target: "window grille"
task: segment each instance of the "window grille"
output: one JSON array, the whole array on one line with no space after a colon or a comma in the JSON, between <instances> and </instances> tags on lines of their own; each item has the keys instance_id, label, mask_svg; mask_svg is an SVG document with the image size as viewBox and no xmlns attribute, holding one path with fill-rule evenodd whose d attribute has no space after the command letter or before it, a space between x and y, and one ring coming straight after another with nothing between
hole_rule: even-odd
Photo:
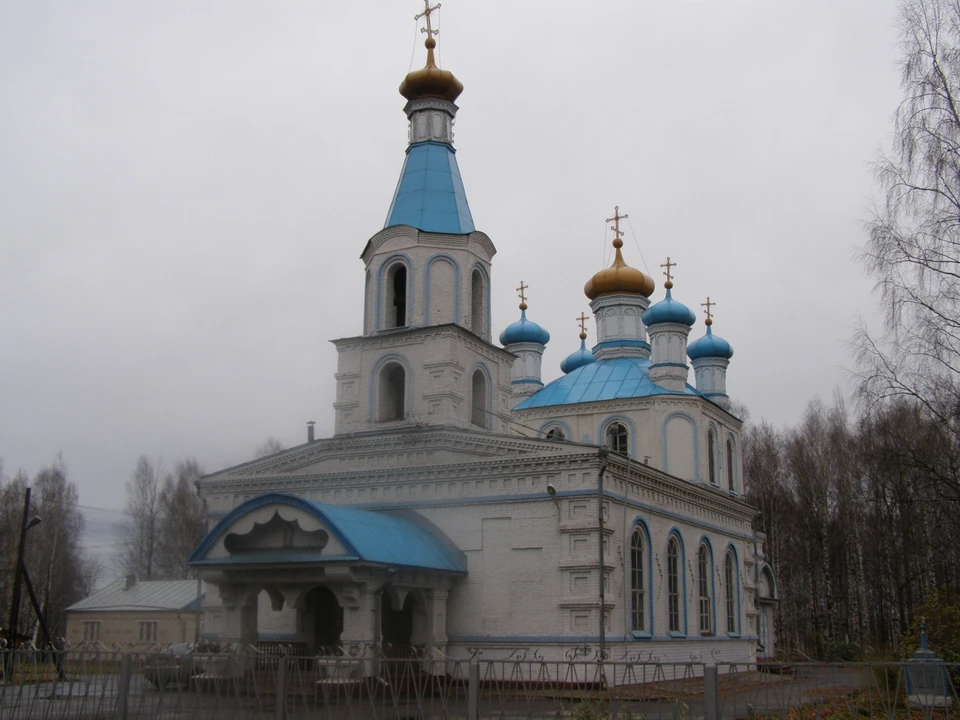
<instances>
[{"instance_id":1,"label":"window grille","mask_svg":"<svg viewBox=\"0 0 960 720\"><path fill-rule=\"evenodd\" d=\"M712 612L710 592L710 573L708 553L707 549L705 545L701 545L699 549L698 560L699 571L698 577L699 612L700 630L701 634L712 634Z\"/></svg>"},{"instance_id":2,"label":"window grille","mask_svg":"<svg viewBox=\"0 0 960 720\"><path fill-rule=\"evenodd\" d=\"M725 568L724 577L727 633L731 634L736 633L735 580L735 568L733 554L728 551L725 558Z\"/></svg>"},{"instance_id":3,"label":"window grille","mask_svg":"<svg viewBox=\"0 0 960 720\"><path fill-rule=\"evenodd\" d=\"M668 542L667 559L668 591L668 611L669 631L674 632L680 632L680 593L679 584L680 580L679 559L679 545L675 537Z\"/></svg>"},{"instance_id":4,"label":"window grille","mask_svg":"<svg viewBox=\"0 0 960 720\"><path fill-rule=\"evenodd\" d=\"M644 575L644 558L643 533L638 527L634 532L631 539L631 607L632 630L638 632L645 630L645 617L644 606L645 598Z\"/></svg>"}]
</instances>

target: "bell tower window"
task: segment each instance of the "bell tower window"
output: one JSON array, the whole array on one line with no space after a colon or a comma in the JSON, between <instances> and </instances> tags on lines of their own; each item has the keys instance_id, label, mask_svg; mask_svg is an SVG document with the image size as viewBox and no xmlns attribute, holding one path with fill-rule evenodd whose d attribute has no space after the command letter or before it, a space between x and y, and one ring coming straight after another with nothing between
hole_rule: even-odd
<instances>
[{"instance_id":1,"label":"bell tower window","mask_svg":"<svg viewBox=\"0 0 960 720\"><path fill-rule=\"evenodd\" d=\"M385 314L386 316L386 328L399 328L408 326L407 307L407 295L408 287L407 268L401 263L397 263L389 269L387 276L387 294L388 300Z\"/></svg>"},{"instance_id":2,"label":"bell tower window","mask_svg":"<svg viewBox=\"0 0 960 720\"><path fill-rule=\"evenodd\" d=\"M484 278L482 272L478 269L474 269L471 276L471 323L470 328L473 333L482 337L485 335L485 303Z\"/></svg>"},{"instance_id":3,"label":"bell tower window","mask_svg":"<svg viewBox=\"0 0 960 720\"><path fill-rule=\"evenodd\" d=\"M378 391L378 407L377 420L383 422L401 420L405 418L405 387L406 381L404 368L397 363L389 363L381 369L379 374Z\"/></svg>"},{"instance_id":4,"label":"bell tower window","mask_svg":"<svg viewBox=\"0 0 960 720\"><path fill-rule=\"evenodd\" d=\"M487 396L487 382L485 374L478 368L473 374L472 378L471 411L471 424L484 428L489 426L488 419Z\"/></svg>"}]
</instances>

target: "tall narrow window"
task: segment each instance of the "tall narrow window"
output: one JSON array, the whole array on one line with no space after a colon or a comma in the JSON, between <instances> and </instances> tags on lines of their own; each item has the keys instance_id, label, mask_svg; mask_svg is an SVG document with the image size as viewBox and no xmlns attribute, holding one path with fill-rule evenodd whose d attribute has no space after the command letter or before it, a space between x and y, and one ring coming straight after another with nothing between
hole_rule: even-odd
<instances>
[{"instance_id":1,"label":"tall narrow window","mask_svg":"<svg viewBox=\"0 0 960 720\"><path fill-rule=\"evenodd\" d=\"M485 428L489 427L487 401L487 384L486 377L481 369L477 369L473 374L472 378L471 409L472 407L471 421L473 425Z\"/></svg>"},{"instance_id":2,"label":"tall narrow window","mask_svg":"<svg viewBox=\"0 0 960 720\"><path fill-rule=\"evenodd\" d=\"M710 567L708 550L705 545L701 545L699 549L698 558L698 580L699 614L700 630L701 634L712 634L712 612L710 592Z\"/></svg>"},{"instance_id":3,"label":"tall narrow window","mask_svg":"<svg viewBox=\"0 0 960 720\"><path fill-rule=\"evenodd\" d=\"M606 434L606 445L610 450L624 455L628 455L628 432L626 426L622 423L618 422L614 422L607 427Z\"/></svg>"},{"instance_id":4,"label":"tall narrow window","mask_svg":"<svg viewBox=\"0 0 960 720\"><path fill-rule=\"evenodd\" d=\"M631 540L631 552L630 556L631 570L631 618L632 630L636 632L645 631L645 614L644 609L645 597L644 574L644 549L643 534L640 528L635 528Z\"/></svg>"},{"instance_id":5,"label":"tall narrow window","mask_svg":"<svg viewBox=\"0 0 960 720\"><path fill-rule=\"evenodd\" d=\"M485 335L485 314L484 309L485 301L484 278L482 272L478 269L474 269L471 276L471 323L470 328L473 333L482 337Z\"/></svg>"},{"instance_id":6,"label":"tall narrow window","mask_svg":"<svg viewBox=\"0 0 960 720\"><path fill-rule=\"evenodd\" d=\"M667 575L668 623L670 632L680 632L680 560L679 543L675 537L671 537L668 543L667 554Z\"/></svg>"},{"instance_id":7,"label":"tall narrow window","mask_svg":"<svg viewBox=\"0 0 960 720\"><path fill-rule=\"evenodd\" d=\"M408 324L407 319L407 268L401 263L397 263L388 271L388 292L391 299L386 309L387 320L386 327L391 328L397 328L404 327Z\"/></svg>"},{"instance_id":8,"label":"tall narrow window","mask_svg":"<svg viewBox=\"0 0 960 720\"><path fill-rule=\"evenodd\" d=\"M734 452L734 448L732 440L728 439L726 444L727 464L727 472L728 488L731 492L735 492L734 469L735 461Z\"/></svg>"},{"instance_id":9,"label":"tall narrow window","mask_svg":"<svg viewBox=\"0 0 960 720\"><path fill-rule=\"evenodd\" d=\"M716 436L714 431L712 428L708 430L708 456L709 482L712 484L717 484L716 463Z\"/></svg>"},{"instance_id":10,"label":"tall narrow window","mask_svg":"<svg viewBox=\"0 0 960 720\"><path fill-rule=\"evenodd\" d=\"M397 363L388 363L380 370L378 386L378 407L377 420L382 421L392 421L405 419L405 372L403 367Z\"/></svg>"},{"instance_id":11,"label":"tall narrow window","mask_svg":"<svg viewBox=\"0 0 960 720\"><path fill-rule=\"evenodd\" d=\"M732 551L728 551L725 558L724 575L726 620L726 630L728 634L733 634L737 632L736 626L735 583L735 563Z\"/></svg>"}]
</instances>

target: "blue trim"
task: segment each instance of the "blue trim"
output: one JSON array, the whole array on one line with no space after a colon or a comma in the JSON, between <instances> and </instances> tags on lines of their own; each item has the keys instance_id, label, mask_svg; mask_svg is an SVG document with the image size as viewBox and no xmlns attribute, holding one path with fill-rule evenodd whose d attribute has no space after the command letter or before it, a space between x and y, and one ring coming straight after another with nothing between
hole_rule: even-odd
<instances>
[{"instance_id":1,"label":"blue trim","mask_svg":"<svg viewBox=\"0 0 960 720\"><path fill-rule=\"evenodd\" d=\"M382 318L384 303L384 274L397 262L402 263L407 269L407 299L406 304L409 323L402 327L413 327L414 296L413 291L414 283L413 262L409 256L404 253L393 253L384 259L379 265L377 275L376 307L375 312L375 330L384 330Z\"/></svg>"},{"instance_id":2,"label":"blue trim","mask_svg":"<svg viewBox=\"0 0 960 720\"><path fill-rule=\"evenodd\" d=\"M633 347L646 349L650 349L650 346L648 342L641 340L631 340L626 339L622 340L611 340L598 343L593 346L592 352L596 353L598 350L606 348L625 347Z\"/></svg>"},{"instance_id":3,"label":"blue trim","mask_svg":"<svg viewBox=\"0 0 960 720\"><path fill-rule=\"evenodd\" d=\"M548 431L553 427L557 427L564 432L565 438L572 441L574 436L569 426L565 421L559 420L548 420L543 423L538 430L538 438L545 438Z\"/></svg>"},{"instance_id":4,"label":"blue trim","mask_svg":"<svg viewBox=\"0 0 960 720\"><path fill-rule=\"evenodd\" d=\"M663 466L664 472L670 474L669 463L668 426L671 420L678 417L683 418L690 422L693 432L692 434L694 446L693 450L695 467L694 480L700 482L699 442L699 436L697 423L693 416L684 411L675 411L667 416L664 420L662 428L663 446Z\"/></svg>"},{"instance_id":5,"label":"blue trim","mask_svg":"<svg viewBox=\"0 0 960 720\"><path fill-rule=\"evenodd\" d=\"M685 363L667 362L657 362L650 365L651 370L655 368L664 367L674 367L685 368L689 370L689 366Z\"/></svg>"},{"instance_id":6,"label":"blue trim","mask_svg":"<svg viewBox=\"0 0 960 720\"><path fill-rule=\"evenodd\" d=\"M698 583L697 604L698 626L699 624L699 548L705 546L708 552L708 559L709 563L708 572L708 576L710 580L711 622L712 635L717 635L718 633L716 618L716 608L715 573L714 556L711 543L708 536L702 535L698 543Z\"/></svg>"},{"instance_id":7,"label":"blue trim","mask_svg":"<svg viewBox=\"0 0 960 720\"><path fill-rule=\"evenodd\" d=\"M665 594L667 601L667 625L670 637L688 637L688 614L687 610L688 598L686 579L686 568L685 547L682 535L675 525L667 534L666 554L668 566L667 571L667 590ZM679 548L678 573L682 582L682 588L680 596L680 610L682 617L683 632L669 630L669 545L672 538L676 538Z\"/></svg>"},{"instance_id":8,"label":"blue trim","mask_svg":"<svg viewBox=\"0 0 960 720\"><path fill-rule=\"evenodd\" d=\"M607 427L614 422L622 422L628 426L630 453L629 457L633 458L637 458L636 442L636 432L635 425L632 419L627 416L620 414L614 414L606 417L600 424L599 432L598 445L602 447L605 446L605 438Z\"/></svg>"},{"instance_id":9,"label":"blue trim","mask_svg":"<svg viewBox=\"0 0 960 720\"><path fill-rule=\"evenodd\" d=\"M643 530L645 542L644 552L645 550L647 569L647 584L646 589L648 618L645 629L640 631L632 629L632 617L630 617L627 624L634 639L651 639L655 633L655 628L653 570L653 549L651 535L646 521L641 516L636 516L631 524L627 544L631 550L626 559L627 576L630 582L625 583L627 591L625 609L628 614L632 613L632 538L635 530L639 528Z\"/></svg>"},{"instance_id":10,"label":"blue trim","mask_svg":"<svg viewBox=\"0 0 960 720\"><path fill-rule=\"evenodd\" d=\"M519 380L512 380L511 383L515 385L518 384L538 384L543 385L542 381L537 379L521 379Z\"/></svg>"},{"instance_id":11,"label":"blue trim","mask_svg":"<svg viewBox=\"0 0 960 720\"><path fill-rule=\"evenodd\" d=\"M430 270L434 262L448 262L453 266L455 287L454 296L454 314L453 323L460 325L462 320L460 312L461 304L461 279L459 263L450 255L443 253L439 253L430 257L425 265L424 294L424 325L429 327L432 323L430 312L431 288L431 277Z\"/></svg>"},{"instance_id":12,"label":"blue trim","mask_svg":"<svg viewBox=\"0 0 960 720\"><path fill-rule=\"evenodd\" d=\"M725 556L732 554L733 560L733 571L734 583L736 586L735 627L732 633L728 627L726 635L732 637L740 637L742 628L741 613L741 594L739 570L739 560L737 550L733 543L728 543ZM724 579L726 586L726 576ZM724 614L726 616L726 608Z\"/></svg>"},{"instance_id":13,"label":"blue trim","mask_svg":"<svg viewBox=\"0 0 960 720\"><path fill-rule=\"evenodd\" d=\"M373 423L379 422L376 404L379 393L380 380L379 376L384 366L392 362L399 364L405 371L404 386L404 415L398 422L407 419L410 414L413 397L413 376L410 363L405 356L398 353L390 353L380 357L372 368L368 385L369 391L368 403L369 421Z\"/></svg>"}]
</instances>

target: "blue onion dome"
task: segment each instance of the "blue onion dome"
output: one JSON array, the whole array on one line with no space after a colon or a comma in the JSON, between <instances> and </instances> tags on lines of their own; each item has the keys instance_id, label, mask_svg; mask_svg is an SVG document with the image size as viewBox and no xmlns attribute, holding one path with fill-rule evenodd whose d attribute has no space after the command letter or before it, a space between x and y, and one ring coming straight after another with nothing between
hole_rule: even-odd
<instances>
[{"instance_id":1,"label":"blue onion dome","mask_svg":"<svg viewBox=\"0 0 960 720\"><path fill-rule=\"evenodd\" d=\"M538 324L527 319L526 314L527 305L524 301L520 304L521 314L521 319L511 324L501 332L499 338L501 345L505 346L517 343L537 343L545 346L549 341L550 337L549 332Z\"/></svg>"},{"instance_id":2,"label":"blue onion dome","mask_svg":"<svg viewBox=\"0 0 960 720\"><path fill-rule=\"evenodd\" d=\"M585 332L581 332L580 337L581 341L581 345L579 349L565 358L561 363L560 368L563 373L567 374L583 366L596 362L596 359L591 351L586 348L585 341L587 336Z\"/></svg>"},{"instance_id":3,"label":"blue onion dome","mask_svg":"<svg viewBox=\"0 0 960 720\"><path fill-rule=\"evenodd\" d=\"M734 353L733 349L729 342L712 333L712 320L709 318L705 321L706 325L706 334L688 345L687 352L688 357L692 360L704 358L717 358L730 359Z\"/></svg>"},{"instance_id":4,"label":"blue onion dome","mask_svg":"<svg viewBox=\"0 0 960 720\"><path fill-rule=\"evenodd\" d=\"M668 281L665 285L667 289L665 298L647 309L642 316L643 323L648 327L658 324L669 323L683 324L692 327L696 321L696 316L689 308L672 298L672 283Z\"/></svg>"}]
</instances>

